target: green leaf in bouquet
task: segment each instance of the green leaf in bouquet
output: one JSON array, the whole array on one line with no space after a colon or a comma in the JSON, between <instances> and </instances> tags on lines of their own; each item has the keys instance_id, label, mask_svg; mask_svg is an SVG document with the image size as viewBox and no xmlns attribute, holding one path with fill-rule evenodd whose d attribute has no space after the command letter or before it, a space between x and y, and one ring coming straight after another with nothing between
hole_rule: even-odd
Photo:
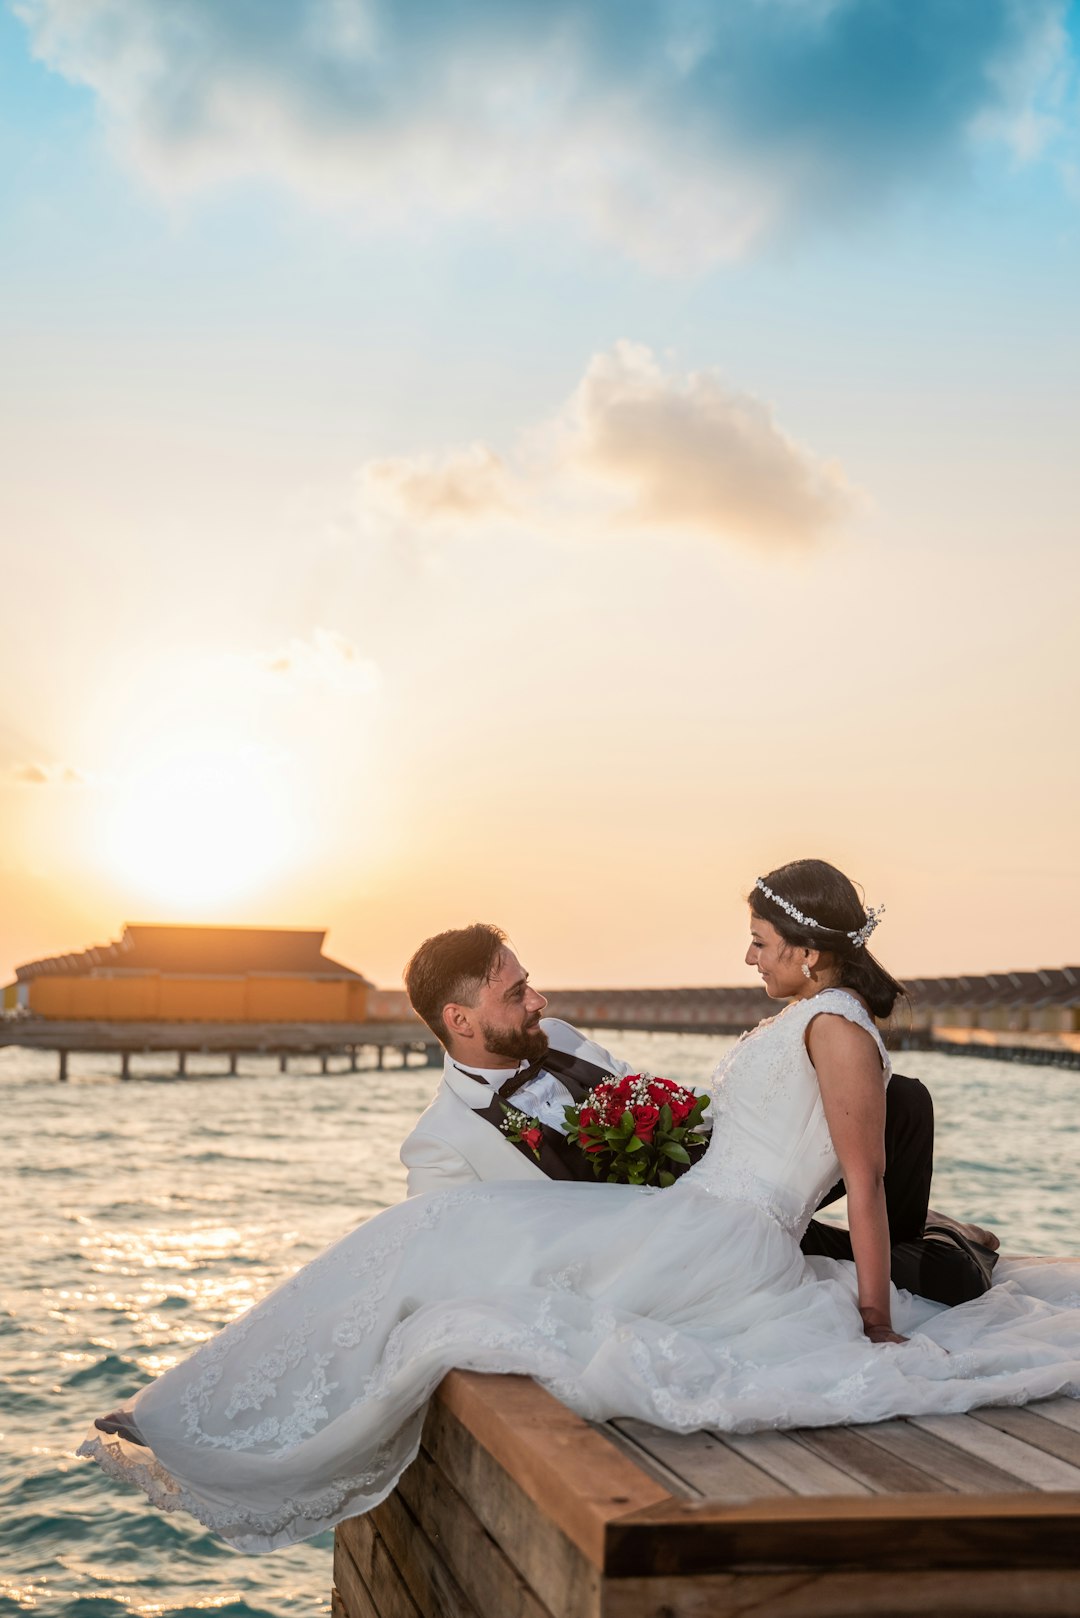
<instances>
[{"instance_id":1,"label":"green leaf in bouquet","mask_svg":"<svg viewBox=\"0 0 1080 1618\"><path fill-rule=\"evenodd\" d=\"M641 1151L646 1143L639 1137L635 1135L630 1138L625 1144L624 1149L626 1153L637 1153Z\"/></svg>"},{"instance_id":2,"label":"green leaf in bouquet","mask_svg":"<svg viewBox=\"0 0 1080 1618\"><path fill-rule=\"evenodd\" d=\"M689 1164L691 1160L684 1146L675 1142L665 1142L660 1149L663 1155L677 1162Z\"/></svg>"},{"instance_id":3,"label":"green leaf in bouquet","mask_svg":"<svg viewBox=\"0 0 1080 1618\"><path fill-rule=\"evenodd\" d=\"M667 1170L661 1170L659 1174L659 1185L663 1188L669 1187L675 1183L675 1176Z\"/></svg>"},{"instance_id":4,"label":"green leaf in bouquet","mask_svg":"<svg viewBox=\"0 0 1080 1618\"><path fill-rule=\"evenodd\" d=\"M669 1104L665 1103L661 1108L657 1127L658 1131L665 1133L669 1132L673 1126L673 1115Z\"/></svg>"},{"instance_id":5,"label":"green leaf in bouquet","mask_svg":"<svg viewBox=\"0 0 1080 1618\"><path fill-rule=\"evenodd\" d=\"M626 1108L619 1121L618 1128L623 1136L633 1135L635 1126L635 1120L632 1112Z\"/></svg>"},{"instance_id":6,"label":"green leaf in bouquet","mask_svg":"<svg viewBox=\"0 0 1080 1618\"><path fill-rule=\"evenodd\" d=\"M710 1106L710 1098L706 1095L698 1097L692 1110L685 1121L687 1128L694 1128L700 1122L704 1112Z\"/></svg>"}]
</instances>

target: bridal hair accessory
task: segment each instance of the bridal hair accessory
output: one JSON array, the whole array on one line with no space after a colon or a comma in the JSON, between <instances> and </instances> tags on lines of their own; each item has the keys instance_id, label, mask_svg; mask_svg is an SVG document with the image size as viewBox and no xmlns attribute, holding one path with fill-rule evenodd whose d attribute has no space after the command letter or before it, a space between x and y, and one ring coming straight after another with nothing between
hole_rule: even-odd
<instances>
[{"instance_id":1,"label":"bridal hair accessory","mask_svg":"<svg viewBox=\"0 0 1080 1618\"><path fill-rule=\"evenodd\" d=\"M842 932L843 929L827 926L805 915L792 904L774 892L760 878L755 881L755 887L762 892L797 923L802 926L820 931ZM855 948L862 948L875 929L886 909L885 904L875 908L867 907L865 912L866 918L863 928L846 932L845 936L852 941Z\"/></svg>"}]
</instances>

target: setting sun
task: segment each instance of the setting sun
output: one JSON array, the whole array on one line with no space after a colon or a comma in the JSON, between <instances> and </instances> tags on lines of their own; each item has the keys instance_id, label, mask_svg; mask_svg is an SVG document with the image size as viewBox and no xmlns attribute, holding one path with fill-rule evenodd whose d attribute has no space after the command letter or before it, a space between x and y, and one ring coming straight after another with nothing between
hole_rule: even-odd
<instances>
[{"instance_id":1,"label":"setting sun","mask_svg":"<svg viewBox=\"0 0 1080 1618\"><path fill-rule=\"evenodd\" d=\"M112 871L147 897L177 909L191 909L245 897L289 864L295 850L296 824L288 789L271 760L261 754L219 746L176 750L131 775L105 829L104 856Z\"/></svg>"}]
</instances>

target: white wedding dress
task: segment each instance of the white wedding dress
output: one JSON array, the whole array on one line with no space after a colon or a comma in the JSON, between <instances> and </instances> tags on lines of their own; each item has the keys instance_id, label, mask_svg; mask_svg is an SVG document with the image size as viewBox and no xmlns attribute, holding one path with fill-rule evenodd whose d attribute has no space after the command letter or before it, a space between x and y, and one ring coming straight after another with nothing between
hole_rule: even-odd
<instances>
[{"instance_id":1,"label":"white wedding dress","mask_svg":"<svg viewBox=\"0 0 1080 1618\"><path fill-rule=\"evenodd\" d=\"M262 1552L308 1537L383 1500L417 1451L425 1402L449 1368L530 1375L585 1418L631 1416L672 1429L739 1430L856 1422L1080 1393L1080 1262L999 1262L996 1283L987 1295L951 1311L903 1293L894 1296L894 1325L915 1335L907 1345L873 1346L862 1335L853 1265L802 1257L798 1240L821 1197L840 1175L803 1033L816 1013L837 1013L879 1035L858 1000L841 990L794 1003L744 1037L717 1068L712 1143L702 1160L668 1191L564 1182L488 1184L418 1197L379 1214L334 1245L183 1362L139 1393L130 1409L144 1448L94 1430L81 1448L111 1474L139 1484L158 1507L186 1510L242 1551Z\"/></svg>"}]
</instances>

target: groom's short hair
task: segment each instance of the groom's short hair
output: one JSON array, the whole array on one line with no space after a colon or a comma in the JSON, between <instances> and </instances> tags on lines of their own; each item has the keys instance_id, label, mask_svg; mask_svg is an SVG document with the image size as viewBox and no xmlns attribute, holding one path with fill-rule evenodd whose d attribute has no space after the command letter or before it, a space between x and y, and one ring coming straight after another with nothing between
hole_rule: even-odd
<instances>
[{"instance_id":1,"label":"groom's short hair","mask_svg":"<svg viewBox=\"0 0 1080 1618\"><path fill-rule=\"evenodd\" d=\"M453 1003L472 1005L479 987L490 981L496 970L506 941L506 933L491 924L475 923L467 927L445 931L424 941L415 952L405 968L404 979L409 1000L414 1010L445 1046L448 1036L442 1014L446 1005Z\"/></svg>"}]
</instances>

